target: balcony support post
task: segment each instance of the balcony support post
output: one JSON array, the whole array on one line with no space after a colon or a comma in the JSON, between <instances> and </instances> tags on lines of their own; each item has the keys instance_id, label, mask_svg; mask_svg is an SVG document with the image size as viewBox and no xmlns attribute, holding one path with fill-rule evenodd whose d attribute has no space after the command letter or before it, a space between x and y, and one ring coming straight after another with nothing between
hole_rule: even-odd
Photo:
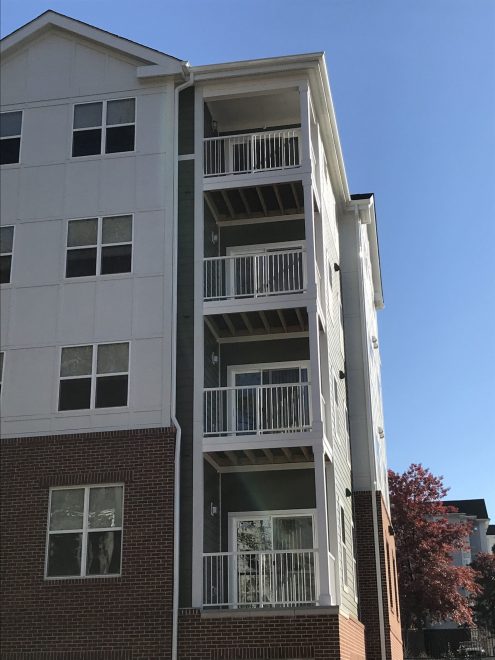
<instances>
[{"instance_id":1,"label":"balcony support post","mask_svg":"<svg viewBox=\"0 0 495 660\"><path fill-rule=\"evenodd\" d=\"M194 216L194 341L193 430L193 458L192 537L192 607L203 608L203 546L204 498L203 417L204 349L203 287L204 269L204 220L203 177L203 147L204 113L203 92L201 87L195 86L195 117L194 121L195 159Z\"/></svg>"},{"instance_id":2,"label":"balcony support post","mask_svg":"<svg viewBox=\"0 0 495 660\"><path fill-rule=\"evenodd\" d=\"M318 573L319 591L318 604L321 606L328 606L332 604L332 596L330 586L329 530L328 525L326 469L325 453L322 442L317 442L313 444L315 480L316 508L317 542L318 546Z\"/></svg>"}]
</instances>

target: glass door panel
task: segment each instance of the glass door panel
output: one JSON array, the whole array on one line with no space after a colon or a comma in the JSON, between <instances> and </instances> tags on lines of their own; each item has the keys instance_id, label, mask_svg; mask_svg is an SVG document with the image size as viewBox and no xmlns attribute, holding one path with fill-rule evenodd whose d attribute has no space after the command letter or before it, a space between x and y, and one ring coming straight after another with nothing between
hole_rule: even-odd
<instances>
[{"instance_id":1,"label":"glass door panel","mask_svg":"<svg viewBox=\"0 0 495 660\"><path fill-rule=\"evenodd\" d=\"M260 606L264 603L270 604L271 600L270 581L270 564L271 556L269 552L272 548L272 522L270 517L260 519L248 520L238 520L236 531L237 557L237 590L238 602L244 605Z\"/></svg>"},{"instance_id":2,"label":"glass door panel","mask_svg":"<svg viewBox=\"0 0 495 660\"><path fill-rule=\"evenodd\" d=\"M258 406L258 391L256 386L261 384L261 371L251 371L253 372L235 373L235 384L236 388L235 392L234 421L234 427L237 433L255 433L258 428L258 419L259 415Z\"/></svg>"},{"instance_id":3,"label":"glass door panel","mask_svg":"<svg viewBox=\"0 0 495 660\"><path fill-rule=\"evenodd\" d=\"M313 531L313 521L311 516L298 517L273 517L273 536L274 550L287 550L288 552L274 554L273 579L275 590L273 597L276 602L293 603L313 601L315 590L315 562L313 552L308 552L314 548Z\"/></svg>"},{"instance_id":4,"label":"glass door panel","mask_svg":"<svg viewBox=\"0 0 495 660\"><path fill-rule=\"evenodd\" d=\"M252 519L236 519L235 524L236 578L237 601L240 605L258 607L280 604L289 604L315 601L315 570L313 530L313 516L268 516Z\"/></svg>"}]
</instances>

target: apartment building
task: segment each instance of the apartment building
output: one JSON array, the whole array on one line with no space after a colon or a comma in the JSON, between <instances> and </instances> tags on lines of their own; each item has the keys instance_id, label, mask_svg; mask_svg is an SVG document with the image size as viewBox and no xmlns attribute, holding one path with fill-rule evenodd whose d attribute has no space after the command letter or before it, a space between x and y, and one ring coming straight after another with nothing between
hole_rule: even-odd
<instances>
[{"instance_id":1,"label":"apartment building","mask_svg":"<svg viewBox=\"0 0 495 660\"><path fill-rule=\"evenodd\" d=\"M319 53L194 67L178 59L50 11L2 40L2 287L2 523L4 608L2 638L4 657L181 658L365 659L402 657L394 543L389 511L376 310L383 306L374 196L349 194L323 54Z\"/></svg>"}]
</instances>

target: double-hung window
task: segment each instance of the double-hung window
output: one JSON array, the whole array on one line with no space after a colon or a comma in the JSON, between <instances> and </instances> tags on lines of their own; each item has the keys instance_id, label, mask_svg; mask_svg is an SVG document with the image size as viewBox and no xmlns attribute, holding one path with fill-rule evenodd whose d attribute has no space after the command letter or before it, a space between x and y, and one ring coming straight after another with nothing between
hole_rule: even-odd
<instances>
[{"instance_id":1,"label":"double-hung window","mask_svg":"<svg viewBox=\"0 0 495 660\"><path fill-rule=\"evenodd\" d=\"M0 397L1 395L3 381L3 377L4 359L4 352L0 352Z\"/></svg>"},{"instance_id":2,"label":"double-hung window","mask_svg":"<svg viewBox=\"0 0 495 660\"><path fill-rule=\"evenodd\" d=\"M121 572L121 558L123 515L123 486L119 484L64 488L53 488L50 492L46 566L46 577L78 577L110 575L118 576Z\"/></svg>"},{"instance_id":3,"label":"double-hung window","mask_svg":"<svg viewBox=\"0 0 495 660\"><path fill-rule=\"evenodd\" d=\"M73 125L72 153L73 157L133 151L135 147L135 98L77 104L74 106Z\"/></svg>"},{"instance_id":4,"label":"double-hung window","mask_svg":"<svg viewBox=\"0 0 495 660\"><path fill-rule=\"evenodd\" d=\"M21 130L22 132L22 111L15 111L13 112L6 112L0 113L0 164L15 164L20 162Z\"/></svg>"},{"instance_id":5,"label":"double-hung window","mask_svg":"<svg viewBox=\"0 0 495 660\"><path fill-rule=\"evenodd\" d=\"M10 283L11 279L12 258L13 252L14 226L4 226L0 228L0 284Z\"/></svg>"},{"instance_id":6,"label":"double-hung window","mask_svg":"<svg viewBox=\"0 0 495 660\"><path fill-rule=\"evenodd\" d=\"M67 242L66 269L66 278L124 273L132 272L132 234L133 224L131 215L121 215L107 217L72 220L68 221Z\"/></svg>"},{"instance_id":7,"label":"double-hung window","mask_svg":"<svg viewBox=\"0 0 495 660\"><path fill-rule=\"evenodd\" d=\"M349 586L348 554L347 544L346 525L346 518L344 509L341 505L340 510L340 526L341 546L342 568L342 578L344 586Z\"/></svg>"},{"instance_id":8,"label":"double-hung window","mask_svg":"<svg viewBox=\"0 0 495 660\"><path fill-rule=\"evenodd\" d=\"M64 347L61 353L59 396L58 411L119 407L128 405L129 349L129 342L121 342L92 345Z\"/></svg>"}]
</instances>

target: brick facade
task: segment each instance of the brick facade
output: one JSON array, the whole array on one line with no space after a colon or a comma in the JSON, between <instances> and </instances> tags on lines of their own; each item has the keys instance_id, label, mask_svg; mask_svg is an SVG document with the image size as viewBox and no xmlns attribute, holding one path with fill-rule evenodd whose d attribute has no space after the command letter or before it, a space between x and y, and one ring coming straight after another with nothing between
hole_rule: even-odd
<instances>
[{"instance_id":1,"label":"brick facade","mask_svg":"<svg viewBox=\"0 0 495 660\"><path fill-rule=\"evenodd\" d=\"M192 609L181 610L179 632L179 660L304 660L364 660L364 628L357 620L339 615L336 607L323 610L287 610L270 613L261 611L205 613Z\"/></svg>"},{"instance_id":2,"label":"brick facade","mask_svg":"<svg viewBox=\"0 0 495 660\"><path fill-rule=\"evenodd\" d=\"M173 513L175 428L6 439L2 441L1 463L2 571L2 594L1 637L2 659L87 658L111 660L170 657L173 574ZM49 487L124 482L124 505L122 571L121 577L45 580L44 573Z\"/></svg>"},{"instance_id":3,"label":"brick facade","mask_svg":"<svg viewBox=\"0 0 495 660\"><path fill-rule=\"evenodd\" d=\"M355 520L357 565L358 569L358 585L360 600L360 617L365 626L366 652L367 660L382 660L381 648L375 549L373 524L372 493L367 490L353 493ZM395 556L396 556L394 537L391 532L391 523L381 493L377 491L376 496L377 507L381 586L384 614L386 660L403 660L403 651L399 608L397 600L398 593Z\"/></svg>"}]
</instances>

